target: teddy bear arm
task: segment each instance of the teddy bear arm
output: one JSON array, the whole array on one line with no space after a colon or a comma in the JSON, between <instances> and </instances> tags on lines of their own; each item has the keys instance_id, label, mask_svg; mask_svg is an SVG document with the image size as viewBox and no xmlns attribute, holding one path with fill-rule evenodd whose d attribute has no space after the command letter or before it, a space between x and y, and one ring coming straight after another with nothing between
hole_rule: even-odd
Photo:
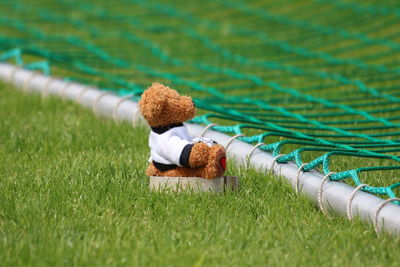
<instances>
[{"instance_id":1,"label":"teddy bear arm","mask_svg":"<svg viewBox=\"0 0 400 267\"><path fill-rule=\"evenodd\" d=\"M190 153L189 160L189 167L193 168L202 166L207 164L209 156L210 147L207 144L199 142L194 144Z\"/></svg>"}]
</instances>

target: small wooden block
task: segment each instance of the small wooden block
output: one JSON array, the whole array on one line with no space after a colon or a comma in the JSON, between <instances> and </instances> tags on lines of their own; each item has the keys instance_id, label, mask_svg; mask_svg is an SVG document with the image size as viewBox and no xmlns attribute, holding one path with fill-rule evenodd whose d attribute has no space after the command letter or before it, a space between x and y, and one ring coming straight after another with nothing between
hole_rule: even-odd
<instances>
[{"instance_id":1,"label":"small wooden block","mask_svg":"<svg viewBox=\"0 0 400 267\"><path fill-rule=\"evenodd\" d=\"M181 191L206 192L217 193L221 193L227 190L237 191L238 187L238 178L234 176L226 176L212 179L208 179L199 177L166 177L150 176L150 190L155 191L159 191L168 190L180 192Z\"/></svg>"}]
</instances>

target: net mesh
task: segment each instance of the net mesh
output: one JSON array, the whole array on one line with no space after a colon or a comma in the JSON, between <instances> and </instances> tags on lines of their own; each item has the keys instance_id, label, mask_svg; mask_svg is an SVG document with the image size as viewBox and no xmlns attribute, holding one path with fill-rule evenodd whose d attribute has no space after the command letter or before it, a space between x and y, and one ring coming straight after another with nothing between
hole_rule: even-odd
<instances>
[{"instance_id":1,"label":"net mesh","mask_svg":"<svg viewBox=\"0 0 400 267\"><path fill-rule=\"evenodd\" d=\"M2 0L0 7L0 61L12 61L31 69L42 68L46 74L53 73L66 79L96 85L100 88L113 91L120 95L134 94L137 100L142 92L152 81L162 82L193 96L201 114L191 122L207 125L216 122L212 129L229 134L244 134L238 139L253 144L264 143L259 148L279 157L278 163L293 161L305 171L317 169L325 174L335 172L329 179L345 181L353 185L369 184L361 190L387 197L395 198L400 186L398 175L400 157L400 113L399 109L400 93L398 85L400 80L400 9L397 1L351 1L334 0L281 1L237 0L173 1L163 2L151 0L86 1L70 0L49 1L43 0Z\"/></svg>"}]
</instances>

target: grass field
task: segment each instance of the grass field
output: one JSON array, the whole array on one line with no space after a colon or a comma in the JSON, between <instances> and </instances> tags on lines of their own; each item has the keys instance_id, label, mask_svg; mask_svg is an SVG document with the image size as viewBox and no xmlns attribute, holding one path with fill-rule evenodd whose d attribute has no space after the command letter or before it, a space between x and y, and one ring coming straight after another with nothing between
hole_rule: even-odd
<instances>
[{"instance_id":1,"label":"grass field","mask_svg":"<svg viewBox=\"0 0 400 267\"><path fill-rule=\"evenodd\" d=\"M70 102L63 102L58 99L43 99L35 94L27 96L7 86L0 84L0 266L55 266L66 265L89 266L97 265L160 266L195 266L222 265L245 266L277 265L346 266L354 265L377 266L397 266L399 241L387 236L377 238L372 227L356 220L351 222L343 218L328 219L304 197L296 195L289 185L275 177L249 170L235 168L233 163L229 162L229 174L239 175L241 179L239 192L219 195L199 194L173 194L151 193L148 189L148 179L144 174L148 155L147 144L148 131L144 126L135 128L125 124L117 125L110 121L97 120L90 112Z\"/></svg>"},{"instance_id":2,"label":"grass field","mask_svg":"<svg viewBox=\"0 0 400 267\"><path fill-rule=\"evenodd\" d=\"M154 81L163 82L180 91L195 96L200 114L213 113L212 122L217 122L229 134L236 134L238 124L252 124L239 129L248 136L265 135L264 144L280 144L285 155L308 146L301 154L302 162L310 162L330 151L355 150L364 156L374 154L376 158L336 155L331 157L330 170L338 172L364 167L399 166L400 156L400 94L398 88L400 80L400 30L399 8L397 1L291 0L207 0L198 2L178 0L119 0L111 1L89 0L0 0L0 59L13 63L18 57L2 57L11 50L19 47L24 64L47 61L52 75L74 80L123 95L134 92L138 100L141 91ZM143 126L132 129L129 125L95 119L92 113L68 102L24 94L0 83L0 266L109 265L199 266L204 265L342 265L396 266L399 241L387 236L378 239L369 225L341 218L327 219L304 197L296 195L289 185L269 175L238 168L230 161L229 174L241 176L240 192L221 195L166 194L150 193L144 171L148 160L147 129ZM385 187L399 182L399 170L361 172L359 180L372 186ZM318 150L328 143L334 144L326 150ZM399 196L400 186L393 192Z\"/></svg>"}]
</instances>

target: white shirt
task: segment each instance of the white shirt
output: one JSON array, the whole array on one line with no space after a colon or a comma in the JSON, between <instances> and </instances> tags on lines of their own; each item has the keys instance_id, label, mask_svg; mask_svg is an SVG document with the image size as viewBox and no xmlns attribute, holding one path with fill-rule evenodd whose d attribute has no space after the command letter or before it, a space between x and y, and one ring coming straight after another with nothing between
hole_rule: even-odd
<instances>
[{"instance_id":1,"label":"white shirt","mask_svg":"<svg viewBox=\"0 0 400 267\"><path fill-rule=\"evenodd\" d=\"M158 134L153 131L151 131L149 138L149 143L151 154L150 161L155 161L159 163L166 164L173 164L181 166L180 162L180 158L183 150L185 146L192 143L192 139L187 130L185 126L178 126L170 129L161 134Z\"/></svg>"}]
</instances>

